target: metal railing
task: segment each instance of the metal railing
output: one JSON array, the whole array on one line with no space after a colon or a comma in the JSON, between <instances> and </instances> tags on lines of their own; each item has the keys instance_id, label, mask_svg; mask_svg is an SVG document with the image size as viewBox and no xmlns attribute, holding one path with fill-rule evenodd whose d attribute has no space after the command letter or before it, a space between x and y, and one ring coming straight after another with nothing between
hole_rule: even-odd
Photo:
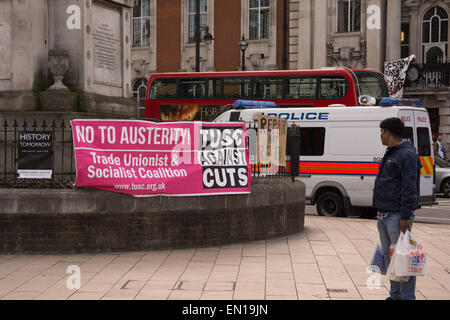
<instances>
[{"instance_id":1,"label":"metal railing","mask_svg":"<svg viewBox=\"0 0 450 320\"><path fill-rule=\"evenodd\" d=\"M266 178L270 179L279 178L294 178L299 175L300 139L300 127L292 126L288 128L286 140L286 152L285 165L279 165L276 163L262 163L258 162L257 151L258 145L257 141L258 133L257 121L252 122L245 122L247 129L247 135L252 173L252 177L257 179Z\"/></svg>"},{"instance_id":2,"label":"metal railing","mask_svg":"<svg viewBox=\"0 0 450 320\"><path fill-rule=\"evenodd\" d=\"M429 63L425 64L415 63L409 66L405 83L405 87L446 87L450 86L450 63Z\"/></svg>"},{"instance_id":3,"label":"metal railing","mask_svg":"<svg viewBox=\"0 0 450 320\"><path fill-rule=\"evenodd\" d=\"M63 120L58 121L54 120L48 123L46 120L39 121L35 120L29 121L24 120L19 123L17 120L4 120L0 133L0 147L2 151L0 161L0 188L44 188L61 189L74 188L74 183L76 178L76 174L71 124ZM19 178L17 172L18 168L19 146L19 134L25 132L29 132L40 131L52 133L52 147L51 151L52 171L51 179L27 179ZM257 145L256 139L252 139L248 136L251 165L253 178L259 179L292 178L298 175L299 171L300 139L300 127L292 127L288 129L286 148L286 165L281 166L271 163L258 163L256 155ZM258 130L256 122L246 123L249 132L257 136Z\"/></svg>"},{"instance_id":4,"label":"metal railing","mask_svg":"<svg viewBox=\"0 0 450 320\"><path fill-rule=\"evenodd\" d=\"M0 161L0 187L5 188L54 188L58 189L65 188L73 188L73 184L76 176L71 125L65 120L58 121L54 120L49 123L45 120L39 121L35 119L30 122L24 120L20 123L16 120L4 120L1 131L0 138L0 145L3 155L3 161ZM52 133L52 145L51 150L52 172L51 179L20 179L17 174L19 149L18 142L20 133L38 131L40 131Z\"/></svg>"}]
</instances>

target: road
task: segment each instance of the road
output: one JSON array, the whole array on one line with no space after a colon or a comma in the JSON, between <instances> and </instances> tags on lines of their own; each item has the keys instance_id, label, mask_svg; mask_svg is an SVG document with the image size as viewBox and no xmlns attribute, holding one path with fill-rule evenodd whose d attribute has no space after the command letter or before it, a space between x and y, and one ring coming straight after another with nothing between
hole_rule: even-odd
<instances>
[{"instance_id":1,"label":"road","mask_svg":"<svg viewBox=\"0 0 450 320\"><path fill-rule=\"evenodd\" d=\"M436 201L438 202L438 205L422 207L422 209L416 211L415 214L416 216L414 222L417 223L421 223L441 224L450 225L450 198L437 197ZM317 215L316 211L315 206L310 205L306 205L305 211L306 215ZM348 217L351 218L358 218L356 217Z\"/></svg>"},{"instance_id":2,"label":"road","mask_svg":"<svg viewBox=\"0 0 450 320\"><path fill-rule=\"evenodd\" d=\"M439 204L435 206L431 206L423 207L415 212L416 216L415 218L415 222L423 222L437 224L445 224L450 225L450 198L439 198L438 196L437 201Z\"/></svg>"}]
</instances>

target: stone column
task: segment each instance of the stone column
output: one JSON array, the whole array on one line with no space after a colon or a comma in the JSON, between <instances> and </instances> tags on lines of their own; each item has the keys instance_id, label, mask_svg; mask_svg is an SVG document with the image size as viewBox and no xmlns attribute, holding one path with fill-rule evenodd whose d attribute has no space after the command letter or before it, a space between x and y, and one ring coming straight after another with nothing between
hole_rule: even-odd
<instances>
[{"instance_id":1,"label":"stone column","mask_svg":"<svg viewBox=\"0 0 450 320\"><path fill-rule=\"evenodd\" d=\"M367 45L366 56L366 67L370 68L374 68L383 71L384 67L384 61L382 61L383 57L383 47L382 43L384 26L382 24L382 17L380 16L377 22L377 12L372 10L366 14L366 22L370 17L370 21L373 25L373 23L380 22L380 28L370 25L370 29L368 26L364 26L366 33L366 41ZM380 8L380 14L381 12L382 4L382 0L367 0L367 8ZM363 8L360 10L364 10Z\"/></svg>"},{"instance_id":2,"label":"stone column","mask_svg":"<svg viewBox=\"0 0 450 320\"><path fill-rule=\"evenodd\" d=\"M400 48L401 40L401 0L388 0L387 3L387 13L386 26L386 60L388 61L398 59L401 57L401 46Z\"/></svg>"},{"instance_id":3,"label":"stone column","mask_svg":"<svg viewBox=\"0 0 450 320\"><path fill-rule=\"evenodd\" d=\"M299 2L299 16L298 39L298 69L308 69L312 67L312 52L311 48L312 44L312 35L313 31L312 20L312 0L304 0Z\"/></svg>"},{"instance_id":4,"label":"stone column","mask_svg":"<svg viewBox=\"0 0 450 320\"><path fill-rule=\"evenodd\" d=\"M409 34L410 38L409 45L409 49L410 55L412 54L416 55L416 62L417 62L421 61L420 38L420 30L421 30L418 16L418 12L415 10L411 15L409 21L410 25L409 26Z\"/></svg>"},{"instance_id":5,"label":"stone column","mask_svg":"<svg viewBox=\"0 0 450 320\"><path fill-rule=\"evenodd\" d=\"M321 0L314 0L314 20L313 29L310 31L314 34L313 45L313 68L319 68L327 66L327 27L328 15L327 17L328 9L328 2Z\"/></svg>"},{"instance_id":6,"label":"stone column","mask_svg":"<svg viewBox=\"0 0 450 320\"><path fill-rule=\"evenodd\" d=\"M289 9L290 7L289 16L289 41L288 39L289 47L289 69L294 70L298 69L299 51L299 0L290 0Z\"/></svg>"}]
</instances>

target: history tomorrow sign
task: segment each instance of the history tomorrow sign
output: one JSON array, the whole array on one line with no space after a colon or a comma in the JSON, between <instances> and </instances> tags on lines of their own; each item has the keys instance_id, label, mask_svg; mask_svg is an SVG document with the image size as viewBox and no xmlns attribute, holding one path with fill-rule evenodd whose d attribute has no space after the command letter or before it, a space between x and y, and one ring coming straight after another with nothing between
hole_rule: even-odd
<instances>
[{"instance_id":1,"label":"history tomorrow sign","mask_svg":"<svg viewBox=\"0 0 450 320\"><path fill-rule=\"evenodd\" d=\"M51 179L52 175L52 132L42 131L30 131L28 132L20 132L18 144L19 144L18 159L18 168L17 173L19 174L18 178Z\"/></svg>"}]
</instances>

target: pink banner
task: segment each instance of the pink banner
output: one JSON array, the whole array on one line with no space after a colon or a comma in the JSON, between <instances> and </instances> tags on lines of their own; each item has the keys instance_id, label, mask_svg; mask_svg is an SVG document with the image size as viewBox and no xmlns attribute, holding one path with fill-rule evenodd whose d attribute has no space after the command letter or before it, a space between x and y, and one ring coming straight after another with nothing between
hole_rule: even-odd
<instances>
[{"instance_id":1,"label":"pink banner","mask_svg":"<svg viewBox=\"0 0 450 320\"><path fill-rule=\"evenodd\" d=\"M77 176L75 185L129 194L136 196L171 195L200 195L235 194L250 193L251 175L245 123L229 123L225 124L196 122L153 123L145 121L127 120L73 120L72 124Z\"/></svg>"}]
</instances>

